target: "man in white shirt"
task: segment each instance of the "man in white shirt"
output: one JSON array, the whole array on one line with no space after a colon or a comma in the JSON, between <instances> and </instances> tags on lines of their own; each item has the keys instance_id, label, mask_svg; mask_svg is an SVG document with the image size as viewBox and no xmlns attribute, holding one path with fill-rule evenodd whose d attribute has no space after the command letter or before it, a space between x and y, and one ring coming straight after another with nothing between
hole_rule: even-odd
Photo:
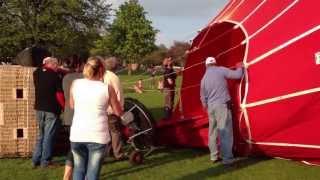
<instances>
[{"instance_id":1,"label":"man in white shirt","mask_svg":"<svg viewBox=\"0 0 320 180\"><path fill-rule=\"evenodd\" d=\"M122 145L120 127L119 121L117 116L115 116L113 112L111 107L109 107L108 110L108 119L109 127L111 138L112 148L114 157L118 160L120 160L124 158L124 154L122 150ZM122 108L123 110L124 102L123 90L122 88L119 77L114 73L117 67L117 62L116 58L109 58L105 60L106 71L104 75L104 83L111 85L114 89L116 93L119 102L120 102Z\"/></svg>"}]
</instances>

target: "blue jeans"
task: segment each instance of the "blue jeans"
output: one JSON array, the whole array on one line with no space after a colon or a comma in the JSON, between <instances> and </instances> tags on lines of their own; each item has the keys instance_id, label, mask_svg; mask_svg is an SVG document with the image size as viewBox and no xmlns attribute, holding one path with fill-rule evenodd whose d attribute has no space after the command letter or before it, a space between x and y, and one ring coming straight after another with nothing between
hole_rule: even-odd
<instances>
[{"instance_id":1,"label":"blue jeans","mask_svg":"<svg viewBox=\"0 0 320 180\"><path fill-rule=\"evenodd\" d=\"M73 180L84 180L86 176L88 180L98 180L101 168L104 158L107 145L105 144L94 143L84 142L71 142L71 148L74 159L74 161Z\"/></svg>"},{"instance_id":2,"label":"blue jeans","mask_svg":"<svg viewBox=\"0 0 320 180\"><path fill-rule=\"evenodd\" d=\"M36 117L38 121L39 129L39 135L36 144L32 159L33 164L36 165L47 166L49 163L52 157L53 140L57 127L57 125L58 115L50 112L40 111L36 111Z\"/></svg>"},{"instance_id":3,"label":"blue jeans","mask_svg":"<svg viewBox=\"0 0 320 180\"><path fill-rule=\"evenodd\" d=\"M220 143L220 153L222 158L222 162L225 163L229 163L233 158L232 148L233 146L233 137L232 116L231 111L228 107L227 104L216 104L208 107L209 127L209 133L208 131L209 140L208 144L210 151L210 158L213 162L214 161L218 159L218 150L217 139L219 135Z\"/></svg>"}]
</instances>

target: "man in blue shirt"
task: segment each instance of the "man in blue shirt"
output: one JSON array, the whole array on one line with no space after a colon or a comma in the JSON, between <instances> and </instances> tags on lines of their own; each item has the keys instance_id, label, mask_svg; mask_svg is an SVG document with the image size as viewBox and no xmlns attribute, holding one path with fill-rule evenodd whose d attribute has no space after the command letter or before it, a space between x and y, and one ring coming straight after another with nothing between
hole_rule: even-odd
<instances>
[{"instance_id":1,"label":"man in blue shirt","mask_svg":"<svg viewBox=\"0 0 320 180\"><path fill-rule=\"evenodd\" d=\"M216 59L212 57L208 57L205 62L207 68L205 73L201 81L200 98L203 108L208 112L209 122L209 130L208 134L209 140L208 144L210 151L210 157L211 161L215 162L219 159L218 152L217 140L218 134L220 139L220 148L222 163L227 165L233 163L234 159L232 151L233 141L233 137L232 116L230 108L228 105L231 99L229 93L227 83L227 79L239 79L242 77L243 73L242 63L237 63L237 70L232 70L225 67L217 66Z\"/></svg>"}]
</instances>

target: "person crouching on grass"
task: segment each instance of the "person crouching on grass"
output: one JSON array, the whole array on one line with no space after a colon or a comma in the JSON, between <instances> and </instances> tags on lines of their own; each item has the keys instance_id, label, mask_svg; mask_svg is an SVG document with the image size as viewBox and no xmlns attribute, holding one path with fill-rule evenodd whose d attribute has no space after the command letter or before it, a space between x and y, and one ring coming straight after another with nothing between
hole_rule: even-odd
<instances>
[{"instance_id":1,"label":"person crouching on grass","mask_svg":"<svg viewBox=\"0 0 320 180\"><path fill-rule=\"evenodd\" d=\"M70 93L70 107L74 109L73 121L70 134L71 148L74 159L73 180L83 180L86 178L90 180L94 180L99 179L99 176L107 145L111 139L109 133L107 111L108 106L111 105L114 114L120 117L123 114L122 109L115 92L113 87L102 82L103 77L105 70L101 57L90 57L84 67L83 74L85 79L78 79L72 82Z\"/></svg>"},{"instance_id":2,"label":"person crouching on grass","mask_svg":"<svg viewBox=\"0 0 320 180\"><path fill-rule=\"evenodd\" d=\"M139 79L136 83L133 88L134 88L135 92L141 94L143 93L143 84L142 79Z\"/></svg>"}]
</instances>

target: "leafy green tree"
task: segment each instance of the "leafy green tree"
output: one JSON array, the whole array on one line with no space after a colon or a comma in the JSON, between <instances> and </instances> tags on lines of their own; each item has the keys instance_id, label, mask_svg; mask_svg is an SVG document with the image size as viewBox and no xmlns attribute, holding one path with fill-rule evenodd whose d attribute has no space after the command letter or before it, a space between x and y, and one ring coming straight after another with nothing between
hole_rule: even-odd
<instances>
[{"instance_id":1,"label":"leafy green tree","mask_svg":"<svg viewBox=\"0 0 320 180\"><path fill-rule=\"evenodd\" d=\"M190 44L186 42L174 41L174 44L169 48L168 52L168 56L171 56L175 63L176 64L181 65L179 66L184 66L185 61L186 57L186 52L191 46Z\"/></svg>"},{"instance_id":2,"label":"leafy green tree","mask_svg":"<svg viewBox=\"0 0 320 180\"><path fill-rule=\"evenodd\" d=\"M151 24L152 22L146 18L146 13L143 7L139 4L137 0L129 0L120 6L118 11L116 12L116 16L111 26L109 31L108 38L104 38L106 41L107 50L108 48L112 54L121 58L128 63L140 63L144 60L142 58L147 54L151 52L156 48L155 43L155 38L157 31L153 28Z\"/></svg>"},{"instance_id":3,"label":"leafy green tree","mask_svg":"<svg viewBox=\"0 0 320 180\"><path fill-rule=\"evenodd\" d=\"M2 0L0 4L0 46L2 47L0 50L0 56L14 56L23 49L34 45L43 44L53 52L57 56L66 56L72 54L88 54L88 50L92 47L95 40L99 38L101 31L108 26L108 20L110 9L110 5L103 0L18 0Z\"/></svg>"},{"instance_id":4,"label":"leafy green tree","mask_svg":"<svg viewBox=\"0 0 320 180\"><path fill-rule=\"evenodd\" d=\"M111 52L111 47L110 49L111 43L110 34L108 33L104 33L106 34L94 42L94 47L90 49L90 54L93 55L98 55L106 57L107 56L111 56L115 55L115 54Z\"/></svg>"},{"instance_id":5,"label":"leafy green tree","mask_svg":"<svg viewBox=\"0 0 320 180\"><path fill-rule=\"evenodd\" d=\"M143 59L143 64L149 65L153 64L151 65L161 65L163 60L168 54L168 49L163 45L159 45L157 48L157 49L150 53L146 55Z\"/></svg>"}]
</instances>

